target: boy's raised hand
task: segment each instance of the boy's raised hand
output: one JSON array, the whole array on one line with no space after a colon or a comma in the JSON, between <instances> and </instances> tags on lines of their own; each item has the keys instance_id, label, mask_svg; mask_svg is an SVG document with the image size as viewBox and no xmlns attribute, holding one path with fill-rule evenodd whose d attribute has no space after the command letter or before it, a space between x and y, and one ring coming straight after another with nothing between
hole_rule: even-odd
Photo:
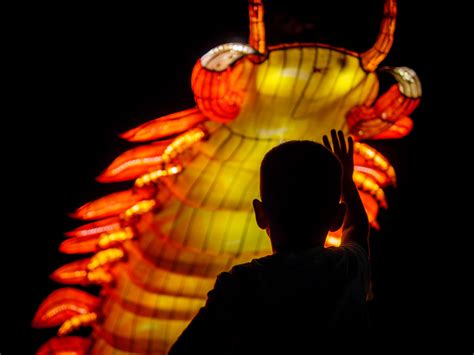
<instances>
[{"instance_id":1,"label":"boy's raised hand","mask_svg":"<svg viewBox=\"0 0 474 355\"><path fill-rule=\"evenodd\" d=\"M352 177L354 171L353 152L353 141L352 137L348 136L348 143L346 144L344 133L340 131L331 130L332 146L330 144L328 136L324 135L323 140L324 145L338 157L343 167L342 192L342 200L347 204L347 209L343 226L342 245L346 244L346 242L353 241L359 244L364 250L369 251L368 239L369 229L369 225L368 218L357 188Z\"/></svg>"},{"instance_id":2,"label":"boy's raised hand","mask_svg":"<svg viewBox=\"0 0 474 355\"><path fill-rule=\"evenodd\" d=\"M336 134L336 130L331 130L331 135L333 146L331 146L328 136L326 135L323 136L323 142L326 148L333 152L339 159L343 167L344 178L352 179L354 169L353 156L353 140L351 136L348 137L348 143L346 144L344 133L340 129Z\"/></svg>"}]
</instances>

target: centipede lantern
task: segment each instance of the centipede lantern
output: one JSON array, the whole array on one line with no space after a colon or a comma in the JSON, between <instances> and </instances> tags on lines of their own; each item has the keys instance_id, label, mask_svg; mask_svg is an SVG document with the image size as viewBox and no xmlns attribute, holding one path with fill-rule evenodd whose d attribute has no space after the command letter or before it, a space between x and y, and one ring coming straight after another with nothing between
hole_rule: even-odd
<instances>
[{"instance_id":1,"label":"centipede lantern","mask_svg":"<svg viewBox=\"0 0 474 355\"><path fill-rule=\"evenodd\" d=\"M393 43L397 9L396 0L385 0L381 29L372 47L362 54L320 43L298 43L267 46L265 37L264 10L262 0L251 0L248 5L250 24L250 43L225 43L210 50L197 61L191 75L191 85L195 100L194 107L155 119L121 135L125 140L142 143L117 157L97 179L103 183L130 181L129 190L116 192L80 207L73 217L86 221L84 225L66 234L67 238L59 248L66 254L84 254L84 258L61 267L51 275L57 282L68 285L51 293L40 306L33 321L34 327L57 327L59 334L38 349L38 354L119 354L138 353L165 354L204 302L218 274L234 265L271 253L269 239L255 223L250 201L259 195L259 165L268 150L284 141L296 139L319 140L332 129L341 129L355 138L355 166L354 177L373 227L378 228L377 215L380 207L388 207L383 188L396 183L395 170L384 156L368 144L366 140L397 139L409 134L413 124L409 116L420 102L421 88L417 75L408 67L380 67ZM378 74L382 70L394 78L394 85L380 96ZM101 285L102 290L97 297L72 286ZM73 333L82 327L92 327L91 336L86 338ZM339 233L327 236L326 245L340 245Z\"/></svg>"}]
</instances>

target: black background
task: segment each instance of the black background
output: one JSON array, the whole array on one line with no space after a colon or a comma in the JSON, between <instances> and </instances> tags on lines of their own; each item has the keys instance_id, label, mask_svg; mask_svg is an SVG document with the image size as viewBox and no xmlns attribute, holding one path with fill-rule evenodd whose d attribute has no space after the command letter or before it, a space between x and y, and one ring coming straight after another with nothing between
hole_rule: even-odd
<instances>
[{"instance_id":1,"label":"black background","mask_svg":"<svg viewBox=\"0 0 474 355\"><path fill-rule=\"evenodd\" d=\"M13 79L9 92L15 95L8 103L12 110L4 115L2 176L5 195L1 244L3 266L1 286L2 304L0 354L29 354L54 334L54 330L32 330L30 323L38 306L48 294L59 286L48 279L48 275L60 266L75 259L57 252L63 232L79 226L66 215L84 203L121 188L125 185L101 185L93 180L117 155L133 145L118 139L117 134L153 118L194 106L189 82L192 67L200 56L217 44L233 41L246 41L248 30L246 0L214 1L196 2L167 2L148 5L90 5L75 3L29 5L12 11L13 21L7 33L11 45L12 65L5 71ZM423 84L423 100L412 116L416 125L411 135L399 140L373 143L394 165L398 174L399 187L387 191L390 208L380 214L382 231L373 235L373 272L375 299L371 306L375 334L392 334L402 343L407 333L420 342L419 329L445 329L445 334L457 326L446 319L455 312L445 295L451 293L454 282L439 252L455 244L445 232L449 220L443 194L451 189L443 172L457 143L451 141L456 119L447 115L460 101L446 99L448 67L444 60L460 49L450 44L456 39L447 33L454 21L447 12L449 5L441 8L431 2L400 1L395 43L384 65L407 66L416 70ZM383 0L323 3L319 1L292 0L288 2L270 1L266 4L267 31L270 44L298 41L317 41L361 52L371 46L378 32L382 11ZM281 30L287 22L303 24L304 33ZM382 88L392 83L390 78L382 76ZM438 338L432 337L428 342L435 345Z\"/></svg>"}]
</instances>

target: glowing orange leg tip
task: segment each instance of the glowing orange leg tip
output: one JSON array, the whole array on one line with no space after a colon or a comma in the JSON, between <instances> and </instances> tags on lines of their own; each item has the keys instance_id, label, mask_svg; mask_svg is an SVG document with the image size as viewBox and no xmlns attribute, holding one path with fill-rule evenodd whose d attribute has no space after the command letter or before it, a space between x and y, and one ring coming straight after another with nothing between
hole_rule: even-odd
<instances>
[{"instance_id":1,"label":"glowing orange leg tip","mask_svg":"<svg viewBox=\"0 0 474 355\"><path fill-rule=\"evenodd\" d=\"M72 216L74 218L87 220L103 218L117 215L133 206L142 200L150 198L153 193L153 189L141 189L137 190L131 189L129 190L123 191L111 194L88 203L79 208Z\"/></svg>"},{"instance_id":2,"label":"glowing orange leg tip","mask_svg":"<svg viewBox=\"0 0 474 355\"><path fill-rule=\"evenodd\" d=\"M64 337L55 337L49 340L45 343L38 349L36 355L84 355L88 354L91 346L91 339L75 336L68 336Z\"/></svg>"},{"instance_id":3,"label":"glowing orange leg tip","mask_svg":"<svg viewBox=\"0 0 474 355\"><path fill-rule=\"evenodd\" d=\"M45 328L58 326L75 315L88 313L95 310L99 304L99 300L98 298L78 289L70 288L61 288L51 293L43 302L40 306L32 322L32 326L36 328Z\"/></svg>"},{"instance_id":4,"label":"glowing orange leg tip","mask_svg":"<svg viewBox=\"0 0 474 355\"><path fill-rule=\"evenodd\" d=\"M51 274L50 278L57 282L65 284L88 284L87 273L87 266L91 260L88 257L87 259L79 260L65 265L59 268Z\"/></svg>"},{"instance_id":5,"label":"glowing orange leg tip","mask_svg":"<svg viewBox=\"0 0 474 355\"><path fill-rule=\"evenodd\" d=\"M157 142L152 144L131 149L122 154L111 163L111 165L95 180L105 183L132 180L146 173L150 170L160 167L163 161L161 156L165 148L173 141L169 140Z\"/></svg>"},{"instance_id":6,"label":"glowing orange leg tip","mask_svg":"<svg viewBox=\"0 0 474 355\"><path fill-rule=\"evenodd\" d=\"M181 133L191 128L197 124L205 120L206 118L198 108L190 109L164 116L146 123L134 129L128 131L120 135L120 137L133 142L154 140L172 135Z\"/></svg>"},{"instance_id":7,"label":"glowing orange leg tip","mask_svg":"<svg viewBox=\"0 0 474 355\"><path fill-rule=\"evenodd\" d=\"M83 237L100 235L101 234L115 231L121 228L121 223L119 218L113 217L86 224L73 230L65 233L65 237Z\"/></svg>"}]
</instances>

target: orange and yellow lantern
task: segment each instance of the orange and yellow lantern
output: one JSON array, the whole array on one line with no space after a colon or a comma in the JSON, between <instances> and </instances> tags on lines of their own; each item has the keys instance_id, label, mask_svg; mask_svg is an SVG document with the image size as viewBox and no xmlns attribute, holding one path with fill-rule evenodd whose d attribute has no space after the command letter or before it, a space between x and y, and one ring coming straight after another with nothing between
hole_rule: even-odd
<instances>
[{"instance_id":1,"label":"orange and yellow lantern","mask_svg":"<svg viewBox=\"0 0 474 355\"><path fill-rule=\"evenodd\" d=\"M234 265L271 253L270 240L254 221L251 200L259 195L259 165L268 150L284 141L298 139L318 140L332 128L341 129L355 138L355 165L354 177L373 227L378 228L377 219L378 209L388 207L383 188L396 183L395 171L388 159L364 141L401 138L412 130L410 115L419 103L421 92L420 82L414 71L405 67L379 67L393 44L397 7L395 0L386 0L380 32L371 48L362 53L318 43L296 43L267 46L265 38L264 11L262 0L251 0L248 6L250 21L250 43L227 43L213 48L198 60L190 77L196 105L186 110L155 119L123 134L125 140L144 143L117 157L98 179L102 182L130 181L130 189L100 198L78 209L73 217L90 222L67 234L68 238L59 249L67 254L86 254L86 258L64 266L52 274L53 279L64 284L103 285L99 297L70 287L55 290L40 306L33 322L34 327L58 327L58 335L39 348L39 354L96 354L165 353L202 305L218 274ZM387 92L379 95L378 69L391 74L396 82ZM91 338L82 338L71 334L80 327L92 327ZM327 236L326 245L340 245L338 232Z\"/></svg>"}]
</instances>

